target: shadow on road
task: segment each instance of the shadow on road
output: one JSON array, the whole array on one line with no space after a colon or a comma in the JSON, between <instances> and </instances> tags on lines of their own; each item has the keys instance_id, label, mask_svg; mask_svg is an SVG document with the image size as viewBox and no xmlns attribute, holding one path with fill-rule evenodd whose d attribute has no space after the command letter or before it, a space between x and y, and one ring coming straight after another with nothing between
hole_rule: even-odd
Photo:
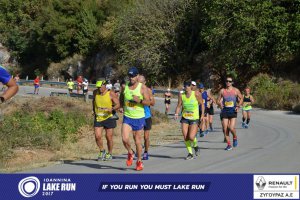
<instances>
[{"instance_id":1,"label":"shadow on road","mask_svg":"<svg viewBox=\"0 0 300 200\"><path fill-rule=\"evenodd\" d=\"M175 157L163 155L161 155L149 154L150 157L162 158L175 159L185 159L185 157Z\"/></svg>"},{"instance_id":2,"label":"shadow on road","mask_svg":"<svg viewBox=\"0 0 300 200\"><path fill-rule=\"evenodd\" d=\"M83 166L95 169L103 169L101 170L108 169L113 169L123 171L131 170L129 168L115 167L108 165L104 165L103 162L99 162L99 164L87 163L77 163L71 160L64 160L64 164L79 166ZM109 163L108 161L107 164Z\"/></svg>"}]
</instances>

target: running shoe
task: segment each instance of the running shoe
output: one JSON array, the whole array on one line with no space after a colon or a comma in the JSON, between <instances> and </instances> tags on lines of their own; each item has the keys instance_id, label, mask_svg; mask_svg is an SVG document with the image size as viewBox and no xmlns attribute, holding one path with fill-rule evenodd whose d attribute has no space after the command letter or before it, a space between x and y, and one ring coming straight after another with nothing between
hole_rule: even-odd
<instances>
[{"instance_id":1,"label":"running shoe","mask_svg":"<svg viewBox=\"0 0 300 200\"><path fill-rule=\"evenodd\" d=\"M99 152L98 157L98 161L103 161L105 158L106 151L104 150L103 150Z\"/></svg>"},{"instance_id":2,"label":"running shoe","mask_svg":"<svg viewBox=\"0 0 300 200\"><path fill-rule=\"evenodd\" d=\"M143 170L144 166L143 167L143 162L139 161L137 161L136 166L135 170L136 169L138 171L139 171Z\"/></svg>"},{"instance_id":3,"label":"running shoe","mask_svg":"<svg viewBox=\"0 0 300 200\"><path fill-rule=\"evenodd\" d=\"M233 139L233 147L237 147L238 143L237 139Z\"/></svg>"},{"instance_id":4,"label":"running shoe","mask_svg":"<svg viewBox=\"0 0 300 200\"><path fill-rule=\"evenodd\" d=\"M112 155L110 153L106 153L105 156L104 161L108 161L112 160Z\"/></svg>"},{"instance_id":5,"label":"running shoe","mask_svg":"<svg viewBox=\"0 0 300 200\"><path fill-rule=\"evenodd\" d=\"M214 131L213 127L210 127L210 131L213 132L214 132Z\"/></svg>"},{"instance_id":6,"label":"running shoe","mask_svg":"<svg viewBox=\"0 0 300 200\"><path fill-rule=\"evenodd\" d=\"M126 165L129 166L131 166L133 162L134 157L134 153L132 154L128 153L128 157L126 161Z\"/></svg>"},{"instance_id":7,"label":"running shoe","mask_svg":"<svg viewBox=\"0 0 300 200\"><path fill-rule=\"evenodd\" d=\"M148 153L144 152L142 160L148 160L149 158L149 157Z\"/></svg>"},{"instance_id":8,"label":"running shoe","mask_svg":"<svg viewBox=\"0 0 300 200\"><path fill-rule=\"evenodd\" d=\"M228 151L232 150L232 146L230 145L228 145L224 150Z\"/></svg>"},{"instance_id":9,"label":"running shoe","mask_svg":"<svg viewBox=\"0 0 300 200\"><path fill-rule=\"evenodd\" d=\"M208 129L204 131L205 136L206 135L209 134L209 130Z\"/></svg>"},{"instance_id":10,"label":"running shoe","mask_svg":"<svg viewBox=\"0 0 300 200\"><path fill-rule=\"evenodd\" d=\"M245 129L248 129L249 127L248 123L247 125L246 123L244 126Z\"/></svg>"},{"instance_id":11,"label":"running shoe","mask_svg":"<svg viewBox=\"0 0 300 200\"><path fill-rule=\"evenodd\" d=\"M195 148L194 146L195 156L198 156L200 152L200 149L197 145Z\"/></svg>"},{"instance_id":12,"label":"running shoe","mask_svg":"<svg viewBox=\"0 0 300 200\"><path fill-rule=\"evenodd\" d=\"M190 160L194 159L194 158L193 154L190 154L190 152L186 158L186 160Z\"/></svg>"},{"instance_id":13,"label":"running shoe","mask_svg":"<svg viewBox=\"0 0 300 200\"><path fill-rule=\"evenodd\" d=\"M200 130L200 137L204 137L205 134L203 134L205 133Z\"/></svg>"},{"instance_id":14,"label":"running shoe","mask_svg":"<svg viewBox=\"0 0 300 200\"><path fill-rule=\"evenodd\" d=\"M242 128L245 128L245 122L242 122Z\"/></svg>"}]
</instances>

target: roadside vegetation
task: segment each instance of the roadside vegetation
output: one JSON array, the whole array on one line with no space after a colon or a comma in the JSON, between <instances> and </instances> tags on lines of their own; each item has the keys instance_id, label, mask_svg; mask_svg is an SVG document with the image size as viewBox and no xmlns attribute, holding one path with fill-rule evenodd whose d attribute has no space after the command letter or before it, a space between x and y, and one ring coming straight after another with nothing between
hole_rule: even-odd
<instances>
[{"instance_id":1,"label":"roadside vegetation","mask_svg":"<svg viewBox=\"0 0 300 200\"><path fill-rule=\"evenodd\" d=\"M16 97L5 106L0 127L0 171L5 172L17 171L47 165L52 162L59 162L63 160L90 159L95 159L98 151L94 138L92 109L91 102L86 103L81 100L64 97L44 97L40 98L26 97ZM152 147L166 143L179 141L181 137L179 127L173 127L166 116L154 110L153 124L154 130L151 134L151 142ZM122 117L121 115L114 133L114 155L126 153L121 140L121 129Z\"/></svg>"},{"instance_id":2,"label":"roadside vegetation","mask_svg":"<svg viewBox=\"0 0 300 200\"><path fill-rule=\"evenodd\" d=\"M266 74L260 74L254 78L248 83L256 100L255 104L259 107L267 109L271 109L273 110L277 109L286 110L292 110L297 113L300 113L300 84L278 78L276 78Z\"/></svg>"}]
</instances>

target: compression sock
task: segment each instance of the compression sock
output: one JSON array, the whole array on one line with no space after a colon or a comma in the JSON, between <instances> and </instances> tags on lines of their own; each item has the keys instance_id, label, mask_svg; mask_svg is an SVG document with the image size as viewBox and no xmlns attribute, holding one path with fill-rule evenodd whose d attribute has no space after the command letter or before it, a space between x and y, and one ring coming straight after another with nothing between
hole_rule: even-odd
<instances>
[{"instance_id":1,"label":"compression sock","mask_svg":"<svg viewBox=\"0 0 300 200\"><path fill-rule=\"evenodd\" d=\"M246 122L248 125L250 121L250 118L248 118Z\"/></svg>"},{"instance_id":2,"label":"compression sock","mask_svg":"<svg viewBox=\"0 0 300 200\"><path fill-rule=\"evenodd\" d=\"M198 142L196 136L193 141L193 147L197 147L198 146Z\"/></svg>"},{"instance_id":3,"label":"compression sock","mask_svg":"<svg viewBox=\"0 0 300 200\"><path fill-rule=\"evenodd\" d=\"M192 143L188 140L189 141L185 141L185 144L188 151L188 153L193 154L191 144Z\"/></svg>"},{"instance_id":4,"label":"compression sock","mask_svg":"<svg viewBox=\"0 0 300 200\"><path fill-rule=\"evenodd\" d=\"M245 118L243 116L242 121L245 122Z\"/></svg>"}]
</instances>

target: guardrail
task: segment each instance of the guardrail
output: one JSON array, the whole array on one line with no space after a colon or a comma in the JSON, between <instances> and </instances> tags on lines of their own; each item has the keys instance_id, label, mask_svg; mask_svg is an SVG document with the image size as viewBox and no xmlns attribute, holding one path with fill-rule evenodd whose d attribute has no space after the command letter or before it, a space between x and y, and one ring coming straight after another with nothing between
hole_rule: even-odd
<instances>
[{"instance_id":1,"label":"guardrail","mask_svg":"<svg viewBox=\"0 0 300 200\"><path fill-rule=\"evenodd\" d=\"M52 85L67 86L66 83L66 82L47 81L40 81L41 86L42 85L44 84L48 85ZM20 85L32 83L33 85L34 81L32 80L22 80L18 81L19 86ZM155 93L165 93L166 91L167 90L159 89L154 89ZM170 92L175 95L176 95L180 92L177 90L171 90ZM96 89L96 84L89 84L89 88L93 88ZM74 85L76 86L78 85L75 80L74 83Z\"/></svg>"}]
</instances>

